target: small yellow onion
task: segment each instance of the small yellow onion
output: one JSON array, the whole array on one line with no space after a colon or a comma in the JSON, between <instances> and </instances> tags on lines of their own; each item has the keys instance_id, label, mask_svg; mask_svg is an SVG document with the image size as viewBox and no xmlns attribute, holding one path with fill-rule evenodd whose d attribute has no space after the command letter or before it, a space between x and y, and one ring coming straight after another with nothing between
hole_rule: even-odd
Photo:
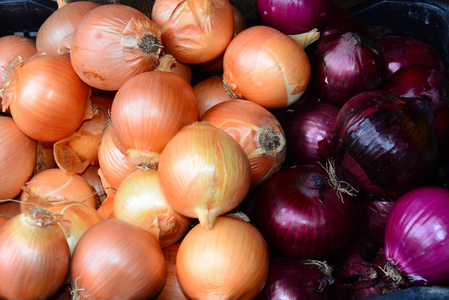
<instances>
[{"instance_id":1,"label":"small yellow onion","mask_svg":"<svg viewBox=\"0 0 449 300\"><path fill-rule=\"evenodd\" d=\"M286 155L286 139L281 125L274 115L269 111L260 105L250 101L244 100L236 99L220 103L209 109L200 120L205 121L223 130L233 137L243 148L248 156L251 165L252 181L252 188L259 186L282 168Z\"/></svg>"},{"instance_id":2,"label":"small yellow onion","mask_svg":"<svg viewBox=\"0 0 449 300\"><path fill-rule=\"evenodd\" d=\"M122 84L135 75L153 69L157 63L161 48L161 32L160 27L141 12L129 6L121 4L105 4L90 10L80 21L68 45L73 67L81 79L94 88L111 91L119 89Z\"/></svg>"},{"instance_id":3,"label":"small yellow onion","mask_svg":"<svg viewBox=\"0 0 449 300\"><path fill-rule=\"evenodd\" d=\"M23 133L16 124L12 117L5 116L0 116L0 170L0 199L10 199L15 197L21 193L21 186L25 185L28 180L32 177L36 160L37 152L37 145L36 141L30 138Z\"/></svg>"},{"instance_id":4,"label":"small yellow onion","mask_svg":"<svg viewBox=\"0 0 449 300\"><path fill-rule=\"evenodd\" d=\"M210 108L215 105L222 102L227 101L232 99L226 91L223 85L223 80L222 76L213 76L202 80L193 86L193 88L197 97L200 117Z\"/></svg>"},{"instance_id":5,"label":"small yellow onion","mask_svg":"<svg viewBox=\"0 0 449 300\"><path fill-rule=\"evenodd\" d=\"M7 299L48 299L60 289L68 273L70 262L70 250L60 224L67 223L62 217L39 207L33 207L12 218L0 226L0 297Z\"/></svg>"},{"instance_id":6,"label":"small yellow onion","mask_svg":"<svg viewBox=\"0 0 449 300\"><path fill-rule=\"evenodd\" d=\"M21 195L20 200L22 201L21 206L21 211L24 212L27 207L37 204L44 207L46 206L50 206L63 201L74 201L83 202L95 209L97 209L97 198L95 190L84 178L77 174L68 174L58 168L54 168L43 171L36 175L34 175L26 185L24 190Z\"/></svg>"},{"instance_id":7,"label":"small yellow onion","mask_svg":"<svg viewBox=\"0 0 449 300\"><path fill-rule=\"evenodd\" d=\"M10 71L5 82L2 105L3 111L9 109L18 127L28 136L38 141L51 142L60 140L69 136L77 130L83 121L93 116L90 106L90 87L81 80L73 69L69 58L65 55L53 54L37 55L25 63L20 57L12 57L7 66Z\"/></svg>"},{"instance_id":8,"label":"small yellow onion","mask_svg":"<svg viewBox=\"0 0 449 300\"><path fill-rule=\"evenodd\" d=\"M206 300L221 299L254 299L261 291L267 279L269 267L269 252L268 247L261 233L252 225L244 220L227 216L221 216L217 218L213 230L208 230L201 226L197 225L183 239L178 250L176 261L176 271L179 283L184 294L190 299Z\"/></svg>"},{"instance_id":9,"label":"small yellow onion","mask_svg":"<svg viewBox=\"0 0 449 300\"><path fill-rule=\"evenodd\" d=\"M173 55L179 61L191 64L197 64L207 62L217 57L224 52L233 36L234 24L232 7L229 0L183 0L175 8L169 18L164 24L161 29L163 45L166 52Z\"/></svg>"},{"instance_id":10,"label":"small yellow onion","mask_svg":"<svg viewBox=\"0 0 449 300\"><path fill-rule=\"evenodd\" d=\"M168 204L162 191L161 191L158 179L158 172L155 170L142 170L140 169L131 174L122 182L117 190L114 201L114 215L116 219L123 220L140 227L151 232L157 232L161 247L167 247L181 239L186 233L190 227L192 220L180 214L172 209Z\"/></svg>"},{"instance_id":11,"label":"small yellow onion","mask_svg":"<svg viewBox=\"0 0 449 300\"><path fill-rule=\"evenodd\" d=\"M103 132L109 120L109 113L112 103L112 98L106 100L110 100L109 103L103 103L106 101L98 100L99 96L95 95L92 95L91 100L92 110L94 115L91 119L85 120L77 130L68 137L60 140L55 143L53 148L55 161L57 165L61 170L79 174L85 171L89 165L98 165L98 149L101 142Z\"/></svg>"},{"instance_id":12,"label":"small yellow onion","mask_svg":"<svg viewBox=\"0 0 449 300\"><path fill-rule=\"evenodd\" d=\"M181 289L177 279L176 270L176 258L179 248L181 241L179 241L171 245L162 249L165 258L167 269L167 276L166 281L162 290L156 299L159 300L187 300Z\"/></svg>"},{"instance_id":13,"label":"small yellow onion","mask_svg":"<svg viewBox=\"0 0 449 300\"><path fill-rule=\"evenodd\" d=\"M73 253L71 264L71 272L73 299L154 299L161 290L165 281L167 272L163 254L156 237L138 226L119 220L103 220L89 228L80 239Z\"/></svg>"},{"instance_id":14,"label":"small yellow onion","mask_svg":"<svg viewBox=\"0 0 449 300\"><path fill-rule=\"evenodd\" d=\"M121 146L117 147L119 143L116 139L114 130L110 124L104 130L98 152L99 165L101 172L100 177L102 181L104 190L107 192L109 188L117 189L122 181L137 168L136 165L129 161L121 151L122 147Z\"/></svg>"},{"instance_id":15,"label":"small yellow onion","mask_svg":"<svg viewBox=\"0 0 449 300\"><path fill-rule=\"evenodd\" d=\"M222 130L205 122L196 122L181 129L176 136L172 138L165 148L160 158L158 173L161 187L168 203L173 209L186 216L193 218L198 218L202 226L211 229L217 216L224 214L235 208L243 201L249 190L251 183L251 172L249 160L242 147L228 134Z\"/></svg>"},{"instance_id":16,"label":"small yellow onion","mask_svg":"<svg viewBox=\"0 0 449 300\"><path fill-rule=\"evenodd\" d=\"M36 36L36 47L38 52L53 53L59 53L62 46L62 40L67 36L73 33L81 19L87 12L94 8L99 6L100 4L90 1L75 1L77 2L72 2L54 11L40 26Z\"/></svg>"},{"instance_id":17,"label":"small yellow onion","mask_svg":"<svg viewBox=\"0 0 449 300\"><path fill-rule=\"evenodd\" d=\"M88 205L82 202L76 201L63 201L59 203L53 203L53 205L46 208L46 210L53 212L53 213L61 215L65 220L70 221L70 226L66 228L67 227L61 226L61 227L66 237L70 250L70 254L72 255L74 249L80 238L84 233L89 228L93 225L103 220L101 216L97 212L97 211Z\"/></svg>"},{"instance_id":18,"label":"small yellow onion","mask_svg":"<svg viewBox=\"0 0 449 300\"><path fill-rule=\"evenodd\" d=\"M157 167L160 154L168 142L182 127L198 120L199 116L197 98L190 84L180 76L170 72L150 71L135 76L126 82L118 91L114 98L111 111L111 120L118 142L123 148L129 161L140 167L149 169Z\"/></svg>"},{"instance_id":19,"label":"small yellow onion","mask_svg":"<svg viewBox=\"0 0 449 300\"><path fill-rule=\"evenodd\" d=\"M234 98L250 100L268 109L278 109L286 107L297 101L304 92L310 81L311 73L310 61L304 49L292 38L273 28L262 25L257 25L246 29L235 36L226 49L223 60L223 77L225 85Z\"/></svg>"}]
</instances>

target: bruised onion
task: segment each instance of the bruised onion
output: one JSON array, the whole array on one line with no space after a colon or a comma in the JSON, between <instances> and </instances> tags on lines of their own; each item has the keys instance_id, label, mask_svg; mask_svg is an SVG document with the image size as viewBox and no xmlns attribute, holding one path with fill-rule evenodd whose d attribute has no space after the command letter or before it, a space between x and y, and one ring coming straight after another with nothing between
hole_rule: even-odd
<instances>
[{"instance_id":1,"label":"bruised onion","mask_svg":"<svg viewBox=\"0 0 449 300\"><path fill-rule=\"evenodd\" d=\"M0 177L0 199L10 199L20 194L21 190L21 186L25 185L28 180L32 177L36 160L37 152L37 142L24 134L19 128L11 117L5 116L0 116L0 166L1 170Z\"/></svg>"},{"instance_id":2,"label":"bruised onion","mask_svg":"<svg viewBox=\"0 0 449 300\"><path fill-rule=\"evenodd\" d=\"M355 196L355 191L337 179L331 167L325 168L315 163L315 165L298 165L294 167L283 169L274 175L258 188L256 196L257 202L254 206L252 213L252 221L263 235L269 246L272 253L296 259L320 259L335 254L349 244L355 236L359 222Z\"/></svg>"},{"instance_id":3,"label":"bruised onion","mask_svg":"<svg viewBox=\"0 0 449 300\"><path fill-rule=\"evenodd\" d=\"M418 106L423 103L418 99L400 98L393 94L385 91L367 91L359 94L349 100L340 110L336 119L335 139L333 154L336 163L339 167L337 171L341 179L345 180L364 193L379 196L397 196L432 179L435 174L438 157L438 147L436 137L428 115Z\"/></svg>"},{"instance_id":4,"label":"bruised onion","mask_svg":"<svg viewBox=\"0 0 449 300\"><path fill-rule=\"evenodd\" d=\"M75 248L71 262L72 294L76 297L83 299L93 298L98 299L107 299L111 297L134 299L154 299L162 289L166 276L166 268L164 256L157 240L152 234L137 226L120 220L104 220L93 225L83 234Z\"/></svg>"},{"instance_id":5,"label":"bruised onion","mask_svg":"<svg viewBox=\"0 0 449 300\"><path fill-rule=\"evenodd\" d=\"M301 46L292 38L273 28L267 26L259 25L245 29L234 37L226 49L223 60L223 81L230 94L235 98L250 100L268 109L278 109L286 107L297 101L304 92L310 81L311 69L309 58Z\"/></svg>"},{"instance_id":6,"label":"bruised onion","mask_svg":"<svg viewBox=\"0 0 449 300\"><path fill-rule=\"evenodd\" d=\"M159 54L162 48L160 27L141 12L129 6L121 4L105 4L90 10L80 21L68 45L73 68L82 80L92 87L103 90L117 90L130 78L142 72L152 70L158 61Z\"/></svg>"},{"instance_id":7,"label":"bruised onion","mask_svg":"<svg viewBox=\"0 0 449 300\"><path fill-rule=\"evenodd\" d=\"M209 109L202 117L201 120L209 123L221 129L230 135L241 145L248 157L251 167L251 184L252 188L259 186L274 174L280 170L283 165L286 154L286 139L282 128L279 122L273 114L260 105L250 101L235 99L217 104Z\"/></svg>"},{"instance_id":8,"label":"bruised onion","mask_svg":"<svg viewBox=\"0 0 449 300\"><path fill-rule=\"evenodd\" d=\"M198 120L198 102L193 89L186 80L179 76L170 72L150 71L135 76L126 82L115 95L111 111L111 121L114 132L128 160L141 168L156 168L162 151L171 138L184 126L188 125Z\"/></svg>"},{"instance_id":9,"label":"bruised onion","mask_svg":"<svg viewBox=\"0 0 449 300\"><path fill-rule=\"evenodd\" d=\"M179 247L176 259L176 273L181 288L185 295L190 299L253 299L260 293L267 279L269 263L269 251L264 239L258 230L252 225L243 220L228 216L218 217L212 230L208 230L199 224L194 227L184 238Z\"/></svg>"},{"instance_id":10,"label":"bruised onion","mask_svg":"<svg viewBox=\"0 0 449 300\"><path fill-rule=\"evenodd\" d=\"M312 76L311 83L317 93L325 100L341 105L360 92L378 89L384 81L385 63L383 55L376 44L366 37L355 32L345 32L328 35L322 38L315 44L310 52L310 61L312 68Z\"/></svg>"},{"instance_id":11,"label":"bruised onion","mask_svg":"<svg viewBox=\"0 0 449 300\"><path fill-rule=\"evenodd\" d=\"M251 185L251 169L248 157L238 142L224 131L206 122L196 122L181 129L168 143L161 154L158 171L160 185L168 203L174 210L186 216L199 219L201 225L208 229L212 228L217 216L227 213L239 205L244 199Z\"/></svg>"}]
</instances>

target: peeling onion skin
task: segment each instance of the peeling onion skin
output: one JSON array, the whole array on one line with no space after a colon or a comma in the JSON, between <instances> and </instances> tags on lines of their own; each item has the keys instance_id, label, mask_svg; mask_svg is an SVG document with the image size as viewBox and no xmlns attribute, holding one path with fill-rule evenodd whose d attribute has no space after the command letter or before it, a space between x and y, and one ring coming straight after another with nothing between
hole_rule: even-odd
<instances>
[{"instance_id":1,"label":"peeling onion skin","mask_svg":"<svg viewBox=\"0 0 449 300\"><path fill-rule=\"evenodd\" d=\"M223 81L232 97L252 101L268 109L280 109L291 105L301 97L309 83L311 75L311 68L309 59L303 48L290 37L273 28L267 26L259 25L243 30L233 38L226 49L223 60Z\"/></svg>"},{"instance_id":2,"label":"peeling onion skin","mask_svg":"<svg viewBox=\"0 0 449 300\"><path fill-rule=\"evenodd\" d=\"M141 228L121 220L107 219L92 226L83 234L74 250L71 262L71 274L73 291L78 299L110 299L112 295L117 299L152 299L156 297L163 287L167 273L164 255L155 236Z\"/></svg>"}]
</instances>

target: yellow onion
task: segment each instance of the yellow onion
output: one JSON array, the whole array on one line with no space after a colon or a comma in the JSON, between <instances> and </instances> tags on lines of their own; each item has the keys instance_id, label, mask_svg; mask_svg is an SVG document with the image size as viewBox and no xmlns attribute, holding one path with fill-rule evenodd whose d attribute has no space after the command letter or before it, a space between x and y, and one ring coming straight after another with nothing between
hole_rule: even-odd
<instances>
[{"instance_id":1,"label":"yellow onion","mask_svg":"<svg viewBox=\"0 0 449 300\"><path fill-rule=\"evenodd\" d=\"M22 186L32 177L37 155L37 142L25 135L18 127L12 117L4 116L0 116L0 170L0 199L10 199L20 194Z\"/></svg>"},{"instance_id":2,"label":"yellow onion","mask_svg":"<svg viewBox=\"0 0 449 300\"><path fill-rule=\"evenodd\" d=\"M185 79L188 83L190 83L192 78L192 74L191 69L189 64L183 63L176 60L172 55L168 54L165 54L160 57L159 64L155 69L155 70L159 71L163 71L172 72L180 76Z\"/></svg>"},{"instance_id":3,"label":"yellow onion","mask_svg":"<svg viewBox=\"0 0 449 300\"><path fill-rule=\"evenodd\" d=\"M99 175L99 166L89 166L84 172L80 174L94 189L100 203L103 202L107 195L102 183L101 178Z\"/></svg>"},{"instance_id":4,"label":"yellow onion","mask_svg":"<svg viewBox=\"0 0 449 300\"><path fill-rule=\"evenodd\" d=\"M211 229L217 216L224 214L235 208L242 202L249 190L251 183L251 171L248 158L242 147L228 134L222 130L205 122L196 122L181 129L176 136L172 138L163 151L160 159L158 171L160 184L168 203L173 209L186 216L193 218L198 218L202 226Z\"/></svg>"},{"instance_id":5,"label":"yellow onion","mask_svg":"<svg viewBox=\"0 0 449 300\"><path fill-rule=\"evenodd\" d=\"M292 38L273 28L263 25L259 25L245 29L234 37L226 49L223 60L223 77L225 85L234 98L250 100L268 109L278 109L286 107L297 101L304 92L310 81L311 69L309 58L303 48Z\"/></svg>"},{"instance_id":6,"label":"yellow onion","mask_svg":"<svg viewBox=\"0 0 449 300\"><path fill-rule=\"evenodd\" d=\"M180 214L172 209L168 204L162 191L161 191L158 179L158 172L155 170L138 170L131 174L122 182L117 190L114 201L114 215L116 219L122 220L138 226L151 232L158 232L160 247L167 247L182 238L190 227L192 220Z\"/></svg>"},{"instance_id":7,"label":"yellow onion","mask_svg":"<svg viewBox=\"0 0 449 300\"><path fill-rule=\"evenodd\" d=\"M70 250L63 232L59 224L66 223L61 216L38 207L33 207L12 218L0 226L0 297L7 299L47 299L58 291L63 284L69 269L70 259Z\"/></svg>"},{"instance_id":8,"label":"yellow onion","mask_svg":"<svg viewBox=\"0 0 449 300\"><path fill-rule=\"evenodd\" d=\"M20 57L12 57L7 67L10 71L5 82L2 105L3 111L9 109L18 127L29 137L39 141L50 142L56 141L67 137L77 130L83 121L93 116L90 107L90 87L81 80L73 69L70 60L67 56L56 54L46 54L44 55L37 55L25 63Z\"/></svg>"},{"instance_id":9,"label":"yellow onion","mask_svg":"<svg viewBox=\"0 0 449 300\"><path fill-rule=\"evenodd\" d=\"M111 191L104 200L101 204L99 208L98 207L97 212L104 220L109 219L115 219L114 210L114 203L116 191L115 190L111 190Z\"/></svg>"},{"instance_id":10,"label":"yellow onion","mask_svg":"<svg viewBox=\"0 0 449 300\"><path fill-rule=\"evenodd\" d=\"M151 20L153 21L161 27L162 27L165 22L170 18L170 16L178 4L184 0L155 0L152 8L151 15Z\"/></svg>"},{"instance_id":11,"label":"yellow onion","mask_svg":"<svg viewBox=\"0 0 449 300\"><path fill-rule=\"evenodd\" d=\"M110 124L104 130L98 152L99 165L101 172L100 177L103 183L103 187L107 193L109 188L117 189L121 182L138 167L128 160L121 150L121 146L117 147L118 141L116 141L114 130Z\"/></svg>"},{"instance_id":12,"label":"yellow onion","mask_svg":"<svg viewBox=\"0 0 449 300\"><path fill-rule=\"evenodd\" d=\"M72 289L75 299L154 299L162 288L166 277L166 267L163 253L155 236L139 227L121 220L103 220L89 228L79 240L72 257L71 266Z\"/></svg>"},{"instance_id":13,"label":"yellow onion","mask_svg":"<svg viewBox=\"0 0 449 300\"><path fill-rule=\"evenodd\" d=\"M233 16L233 11L229 0L183 0L175 8L169 18L163 25L161 29L163 45L166 52L173 55L179 61L191 64L203 63L211 60L223 53L233 36L234 23Z\"/></svg>"},{"instance_id":14,"label":"yellow onion","mask_svg":"<svg viewBox=\"0 0 449 300\"><path fill-rule=\"evenodd\" d=\"M140 167L149 169L157 167L160 154L167 143L182 127L198 120L198 102L193 89L188 82L178 75L170 72L150 71L135 76L126 82L118 91L114 98L111 111L111 120L118 142L123 148L129 161Z\"/></svg>"},{"instance_id":15,"label":"yellow onion","mask_svg":"<svg viewBox=\"0 0 449 300\"><path fill-rule=\"evenodd\" d=\"M208 110L201 119L223 130L233 137L243 148L248 156L251 167L252 188L256 187L263 183L275 173L280 170L283 165L286 155L286 139L281 125L274 115L269 111L260 105L250 101L236 99L217 104Z\"/></svg>"},{"instance_id":16,"label":"yellow onion","mask_svg":"<svg viewBox=\"0 0 449 300\"><path fill-rule=\"evenodd\" d=\"M19 201L12 199L13 200L4 201L4 200L0 202L0 216L11 218L21 213L20 208L20 201Z\"/></svg>"},{"instance_id":17,"label":"yellow onion","mask_svg":"<svg viewBox=\"0 0 449 300\"><path fill-rule=\"evenodd\" d=\"M183 239L178 250L176 261L176 271L178 280L182 290L189 299L209 300L218 299L254 299L261 291L267 279L269 267L269 252L268 247L261 233L251 224L243 220L227 216L221 216L217 218L213 230L208 230L197 224Z\"/></svg>"},{"instance_id":18,"label":"yellow onion","mask_svg":"<svg viewBox=\"0 0 449 300\"><path fill-rule=\"evenodd\" d=\"M74 201L83 202L95 209L97 208L97 199L95 190L84 178L77 174L68 174L58 168L54 168L43 171L36 175L34 175L26 185L24 190L21 195L21 211L24 212L27 207L37 204L41 206L50 206L63 201Z\"/></svg>"},{"instance_id":19,"label":"yellow onion","mask_svg":"<svg viewBox=\"0 0 449 300\"><path fill-rule=\"evenodd\" d=\"M162 290L156 299L159 300L174 300L172 299L181 300L185 300L187 299L184 295L180 287L177 279L176 270L176 258L181 241L179 241L171 245L162 249L165 258L167 270L167 276L166 281Z\"/></svg>"},{"instance_id":20,"label":"yellow onion","mask_svg":"<svg viewBox=\"0 0 449 300\"><path fill-rule=\"evenodd\" d=\"M119 89L122 84L135 75L153 69L157 62L161 50L160 27L141 12L129 6L121 4L106 4L95 8L86 13L79 23L68 45L73 67L81 79L94 88L111 91Z\"/></svg>"},{"instance_id":21,"label":"yellow onion","mask_svg":"<svg viewBox=\"0 0 449 300\"><path fill-rule=\"evenodd\" d=\"M68 228L61 227L65 235L70 249L70 253L72 254L74 249L80 238L88 228L97 223L103 220L101 216L97 212L97 211L88 205L82 202L74 201L63 201L60 203L55 203L51 206L47 207L46 209L56 214L62 215L65 220L70 221L70 227Z\"/></svg>"},{"instance_id":22,"label":"yellow onion","mask_svg":"<svg viewBox=\"0 0 449 300\"><path fill-rule=\"evenodd\" d=\"M197 97L200 116L201 118L207 110L213 106L219 103L230 100L232 99L226 91L223 85L223 80L222 76L213 76L202 80L193 86L193 88Z\"/></svg>"},{"instance_id":23,"label":"yellow onion","mask_svg":"<svg viewBox=\"0 0 449 300\"><path fill-rule=\"evenodd\" d=\"M98 96L92 94L91 101L91 105L93 113L93 117L84 121L78 129L68 137L55 142L53 149L54 149L54 156L57 166L63 171L81 174L87 169L89 165L98 165L98 150L102 137L103 132L109 120L109 113L112 103L112 99L106 99L110 102L105 104L97 100Z\"/></svg>"},{"instance_id":24,"label":"yellow onion","mask_svg":"<svg viewBox=\"0 0 449 300\"><path fill-rule=\"evenodd\" d=\"M62 46L62 40L69 35L73 33L81 19L87 12L94 8L99 6L100 4L90 1L75 1L77 2L72 2L54 11L40 26L36 36L36 47L38 52L53 53L59 53Z\"/></svg>"}]
</instances>

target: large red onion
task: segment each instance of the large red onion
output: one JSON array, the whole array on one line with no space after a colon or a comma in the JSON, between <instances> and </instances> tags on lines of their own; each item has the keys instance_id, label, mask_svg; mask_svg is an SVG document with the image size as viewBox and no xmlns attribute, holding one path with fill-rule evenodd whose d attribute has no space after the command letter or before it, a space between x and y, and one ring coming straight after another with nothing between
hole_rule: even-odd
<instances>
[{"instance_id":1,"label":"large red onion","mask_svg":"<svg viewBox=\"0 0 449 300\"><path fill-rule=\"evenodd\" d=\"M356 205L356 199L343 192L340 193L330 185L328 173L321 166L317 165L298 165L294 167L284 169L275 174L258 189L255 204L251 215L256 226L264 236L272 252L291 258L302 259L319 259L333 254L347 245L354 236L359 224Z\"/></svg>"},{"instance_id":2,"label":"large red onion","mask_svg":"<svg viewBox=\"0 0 449 300\"><path fill-rule=\"evenodd\" d=\"M333 103L323 100L310 103L299 109L294 113L292 122L286 131L287 149L287 164L291 166L298 164L314 164L318 162L324 163L329 159L332 141L334 137L334 126L335 120L340 108L339 106Z\"/></svg>"},{"instance_id":3,"label":"large red onion","mask_svg":"<svg viewBox=\"0 0 449 300\"><path fill-rule=\"evenodd\" d=\"M303 0L299 1L283 0L257 0L257 8L259 16L263 24L277 29L286 34L295 34L307 32L315 28L322 30L329 23L333 10L332 0Z\"/></svg>"},{"instance_id":4,"label":"large red onion","mask_svg":"<svg viewBox=\"0 0 449 300\"><path fill-rule=\"evenodd\" d=\"M384 59L382 54L375 43L363 35L353 32L347 32L345 33L337 33L326 36L318 40L316 44L312 44L309 54L312 71L311 83L318 94L325 100L341 105L360 92L377 89L383 84L385 64Z\"/></svg>"},{"instance_id":5,"label":"large red onion","mask_svg":"<svg viewBox=\"0 0 449 300\"><path fill-rule=\"evenodd\" d=\"M293 299L291 300L307 299L324 300L329 299L329 286L333 283L332 268L323 261L306 260L302 261L282 257L278 258L272 258L270 261L268 277L264 287L262 291L256 299L259 300L274 300Z\"/></svg>"},{"instance_id":6,"label":"large red onion","mask_svg":"<svg viewBox=\"0 0 449 300\"><path fill-rule=\"evenodd\" d=\"M440 187L424 186L410 191L399 197L392 208L386 224L385 245L385 257L388 261L387 265L393 266L412 282L424 283L429 285L436 284L449 284L449 245L448 241L449 233L449 190Z\"/></svg>"},{"instance_id":7,"label":"large red onion","mask_svg":"<svg viewBox=\"0 0 449 300\"><path fill-rule=\"evenodd\" d=\"M346 9L340 6L334 5L333 8L330 20L327 26L320 33L321 38L328 35L336 33L356 32L361 33L359 23L350 12Z\"/></svg>"},{"instance_id":8,"label":"large red onion","mask_svg":"<svg viewBox=\"0 0 449 300\"><path fill-rule=\"evenodd\" d=\"M438 157L438 149L436 137L427 115L417 108L421 100L400 98L388 92L378 90L361 93L351 99L340 109L336 122L334 150L334 157L339 177L347 181L354 187L365 193L380 196L397 196L432 179L436 172L436 165Z\"/></svg>"},{"instance_id":9,"label":"large red onion","mask_svg":"<svg viewBox=\"0 0 449 300\"><path fill-rule=\"evenodd\" d=\"M430 45L423 41L415 38L396 35L388 35L383 37L376 42L385 59L386 69L386 74L387 78L401 68L413 64L421 64L428 65L438 70L444 74L444 69L443 64L437 52Z\"/></svg>"}]
</instances>

